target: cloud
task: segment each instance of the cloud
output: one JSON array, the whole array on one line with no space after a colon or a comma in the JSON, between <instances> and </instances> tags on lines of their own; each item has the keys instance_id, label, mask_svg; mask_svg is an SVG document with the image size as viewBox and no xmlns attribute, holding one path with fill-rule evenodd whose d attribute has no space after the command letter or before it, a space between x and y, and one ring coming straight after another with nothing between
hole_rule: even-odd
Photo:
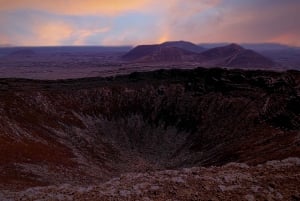
<instances>
[{"instance_id":1,"label":"cloud","mask_svg":"<svg viewBox=\"0 0 300 201\"><path fill-rule=\"evenodd\" d=\"M222 0L189 0L188 3L186 1L178 0L171 0L168 5L169 9L168 16L169 14L168 18L172 20L177 19L178 21L178 19L190 17L194 15L202 12L210 8L216 7L221 1Z\"/></svg>"},{"instance_id":2,"label":"cloud","mask_svg":"<svg viewBox=\"0 0 300 201\"><path fill-rule=\"evenodd\" d=\"M32 33L28 36L16 35L14 38L17 44L27 46L48 46L71 45L85 45L87 44L86 40L93 35L102 34L107 32L110 30L109 27L105 27L96 29L78 29L71 25L59 22L50 22L45 24L41 24L35 27L32 27ZM95 42L94 44L98 45L100 44Z\"/></svg>"},{"instance_id":3,"label":"cloud","mask_svg":"<svg viewBox=\"0 0 300 201\"><path fill-rule=\"evenodd\" d=\"M300 21L296 19L300 19L300 1L294 0L278 1L280 0L255 0L251 1L229 0L225 0L221 1L216 1L209 4L194 3L195 9L190 9L190 13L181 13L180 10L169 17L166 24L161 28L166 30L162 35L168 34L169 39L186 39L197 43L202 42L278 42L293 45L300 45Z\"/></svg>"},{"instance_id":4,"label":"cloud","mask_svg":"<svg viewBox=\"0 0 300 201\"><path fill-rule=\"evenodd\" d=\"M8 37L6 35L0 34L0 45L6 45L10 43L10 41Z\"/></svg>"},{"instance_id":5,"label":"cloud","mask_svg":"<svg viewBox=\"0 0 300 201\"><path fill-rule=\"evenodd\" d=\"M242 42L277 42L294 45L300 45L300 38L295 36L300 34L300 20L296 20L300 18L300 2L291 0L283 1L273 0L275 1L266 0L261 1L254 1L251 5L250 3L241 5L236 7L227 8L226 12L221 16L222 22L215 28L215 32L211 32L214 40L224 41L226 39L231 41ZM289 36L282 40L275 40L282 36Z\"/></svg>"},{"instance_id":6,"label":"cloud","mask_svg":"<svg viewBox=\"0 0 300 201\"><path fill-rule=\"evenodd\" d=\"M98 34L102 34L107 32L111 29L108 27L104 27L78 26L75 22L75 24L68 22L64 21L48 20L41 19L37 20L30 20L23 25L24 26L11 27L12 30L8 31L5 33L0 34L0 44L8 43L16 45L27 46L42 46L65 45L85 45L88 38L94 35ZM16 30L22 30L19 32ZM100 43L94 43L99 44Z\"/></svg>"},{"instance_id":7,"label":"cloud","mask_svg":"<svg viewBox=\"0 0 300 201\"><path fill-rule=\"evenodd\" d=\"M159 43L167 40L176 40L179 38L188 40L189 36L193 30L192 23L197 23L197 16L207 12L211 9L215 8L220 4L221 0L191 0L187 1L179 0L170 0L167 5L165 3L165 8L162 14L163 15L162 19L163 19L160 23L161 36L158 39Z\"/></svg>"},{"instance_id":8,"label":"cloud","mask_svg":"<svg viewBox=\"0 0 300 201\"><path fill-rule=\"evenodd\" d=\"M31 32L31 33L27 35L21 34L15 34L11 36L11 40L13 40L16 44L24 46L40 46L40 45L44 46L61 45L62 41L70 37L72 33L72 27L67 24L62 23L58 22L52 22L50 23L42 24L38 26L32 27Z\"/></svg>"},{"instance_id":9,"label":"cloud","mask_svg":"<svg viewBox=\"0 0 300 201\"><path fill-rule=\"evenodd\" d=\"M104 37L101 41L101 45L108 46L130 45L150 44L155 43L157 42L157 38L159 37L154 31L152 35L147 35L145 38L145 35L141 35L141 36L136 35L136 30L127 30L119 34L110 34Z\"/></svg>"},{"instance_id":10,"label":"cloud","mask_svg":"<svg viewBox=\"0 0 300 201\"><path fill-rule=\"evenodd\" d=\"M300 32L296 33L284 33L271 38L266 41L267 42L276 43L287 44L293 46L300 46L300 40L299 38Z\"/></svg>"},{"instance_id":11,"label":"cloud","mask_svg":"<svg viewBox=\"0 0 300 201\"><path fill-rule=\"evenodd\" d=\"M20 0L0 0L0 43L8 43L18 45L133 45L143 43L156 43L171 40L188 40L196 43L205 42L278 42L293 45L300 45L300 12L300 0L253 0L249 1L235 0L170 0L166 1L150 0L133 0L129 1L121 0Z\"/></svg>"},{"instance_id":12,"label":"cloud","mask_svg":"<svg viewBox=\"0 0 300 201\"><path fill-rule=\"evenodd\" d=\"M87 41L86 40L93 35L98 34L109 32L110 28L111 27L102 27L104 28L89 29L74 31L73 32L74 37L76 38L74 42L73 41L73 45L86 45L87 43Z\"/></svg>"},{"instance_id":13,"label":"cloud","mask_svg":"<svg viewBox=\"0 0 300 201\"><path fill-rule=\"evenodd\" d=\"M12 0L0 0L0 10L22 10L26 9L37 10L56 13L56 14L73 15L95 15L99 14L104 15L113 15L118 14L129 11L143 9L151 0L132 0L128 1L122 0Z\"/></svg>"}]
</instances>

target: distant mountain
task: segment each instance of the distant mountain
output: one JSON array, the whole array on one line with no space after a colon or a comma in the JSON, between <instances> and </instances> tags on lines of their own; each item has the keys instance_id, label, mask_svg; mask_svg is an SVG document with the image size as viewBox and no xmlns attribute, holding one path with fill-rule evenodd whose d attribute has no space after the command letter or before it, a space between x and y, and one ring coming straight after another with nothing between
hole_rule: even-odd
<instances>
[{"instance_id":1,"label":"distant mountain","mask_svg":"<svg viewBox=\"0 0 300 201\"><path fill-rule=\"evenodd\" d=\"M212 59L228 57L238 53L244 50L244 48L236 44L230 44L225 46L213 48L206 51L201 54L202 55L206 57L208 59Z\"/></svg>"},{"instance_id":2,"label":"distant mountain","mask_svg":"<svg viewBox=\"0 0 300 201\"><path fill-rule=\"evenodd\" d=\"M149 62L181 62L194 61L195 59L195 53L179 48L176 47L160 46L158 49L151 54L146 56L141 59L140 60L140 61Z\"/></svg>"},{"instance_id":3,"label":"distant mountain","mask_svg":"<svg viewBox=\"0 0 300 201\"><path fill-rule=\"evenodd\" d=\"M262 51L279 50L283 50L293 48L298 48L300 47L295 47L287 45L276 43L241 43L240 45L245 48L248 49L250 49L258 52ZM229 45L231 43L200 43L199 45L204 48L207 49Z\"/></svg>"},{"instance_id":4,"label":"distant mountain","mask_svg":"<svg viewBox=\"0 0 300 201\"><path fill-rule=\"evenodd\" d=\"M168 47L173 47L180 48L184 50L188 50L187 51L199 53L205 51L206 49L202 47L197 45L190 42L184 41L169 41L171 42L166 42L161 44L161 46Z\"/></svg>"},{"instance_id":5,"label":"distant mountain","mask_svg":"<svg viewBox=\"0 0 300 201\"><path fill-rule=\"evenodd\" d=\"M215 66L236 67L245 67L262 68L266 68L274 66L275 64L272 60L252 50L244 49L243 47L236 44L232 44L224 46L213 48L202 53L201 55L205 58L204 60L206 65L209 66Z\"/></svg>"},{"instance_id":6,"label":"distant mountain","mask_svg":"<svg viewBox=\"0 0 300 201\"><path fill-rule=\"evenodd\" d=\"M195 56L196 54L180 48L175 47L161 46L157 46L159 47L149 48L150 47L143 48L141 54L135 54L135 56L140 55L142 56L136 59L136 61L143 62L180 62L193 61L195 60ZM148 52L148 55L143 53ZM140 48L136 49L140 51Z\"/></svg>"},{"instance_id":7,"label":"distant mountain","mask_svg":"<svg viewBox=\"0 0 300 201\"><path fill-rule=\"evenodd\" d=\"M296 48L294 47L282 44L274 43L244 43L242 44L241 44L244 48L249 49L251 49L255 51L259 51L274 50L283 50L292 48Z\"/></svg>"},{"instance_id":8,"label":"distant mountain","mask_svg":"<svg viewBox=\"0 0 300 201\"><path fill-rule=\"evenodd\" d=\"M161 44L147 45L141 45L134 48L126 54L122 58L129 61L153 61L151 62L159 61L163 61L167 62L174 61L178 61L193 60L193 56L192 56L204 51L205 49L190 42L182 41L173 41L169 42L166 42Z\"/></svg>"},{"instance_id":9,"label":"distant mountain","mask_svg":"<svg viewBox=\"0 0 300 201\"><path fill-rule=\"evenodd\" d=\"M139 45L131 50L122 57L123 59L128 60L138 60L144 57L152 54L159 49L159 45Z\"/></svg>"},{"instance_id":10,"label":"distant mountain","mask_svg":"<svg viewBox=\"0 0 300 201\"><path fill-rule=\"evenodd\" d=\"M227 43L223 42L224 43L203 43L197 44L200 46L206 49L208 49L224 46L228 45L231 43Z\"/></svg>"},{"instance_id":11,"label":"distant mountain","mask_svg":"<svg viewBox=\"0 0 300 201\"><path fill-rule=\"evenodd\" d=\"M241 52L237 55L236 56L231 58L227 63L226 66L235 67L246 67L265 68L269 68L277 65L270 59L252 50L249 50L245 49L245 50Z\"/></svg>"},{"instance_id":12,"label":"distant mountain","mask_svg":"<svg viewBox=\"0 0 300 201\"><path fill-rule=\"evenodd\" d=\"M173 42L168 42L157 45L144 45L138 46L127 53L122 58L128 61L141 62L153 62L151 63L160 62L196 62L203 66L207 67L224 66L222 67L254 68L269 68L275 66L275 63L270 59L258 53L251 50L246 49L239 45L235 44L231 44L220 47L213 48L205 51L203 51L203 48L197 46L192 43L181 41Z\"/></svg>"}]
</instances>

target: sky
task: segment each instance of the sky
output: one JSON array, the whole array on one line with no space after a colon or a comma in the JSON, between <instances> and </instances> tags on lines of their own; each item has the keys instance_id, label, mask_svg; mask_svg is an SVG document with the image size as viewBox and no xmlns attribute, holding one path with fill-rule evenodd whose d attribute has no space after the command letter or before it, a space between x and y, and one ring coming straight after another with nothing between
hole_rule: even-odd
<instances>
[{"instance_id":1,"label":"sky","mask_svg":"<svg viewBox=\"0 0 300 201\"><path fill-rule=\"evenodd\" d=\"M300 46L300 0L0 0L0 45L8 44L18 46L47 46L70 45L99 45L112 46L146 44L160 43L166 41L184 40L196 43L215 43L224 42L247 43L278 43L296 46Z\"/></svg>"}]
</instances>

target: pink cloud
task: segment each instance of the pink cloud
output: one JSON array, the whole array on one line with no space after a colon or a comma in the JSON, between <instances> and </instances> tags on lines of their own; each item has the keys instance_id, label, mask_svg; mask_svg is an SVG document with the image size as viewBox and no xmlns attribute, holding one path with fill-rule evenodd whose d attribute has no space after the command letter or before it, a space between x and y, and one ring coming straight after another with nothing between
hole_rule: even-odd
<instances>
[{"instance_id":1,"label":"pink cloud","mask_svg":"<svg viewBox=\"0 0 300 201\"><path fill-rule=\"evenodd\" d=\"M161 28L166 30L161 34L164 35L167 33L169 39L184 39L199 43L200 42L274 42L298 45L300 44L300 23L299 18L300 2L291 0L283 1L270 2L267 5L267 0L263 2L257 1L236 4L229 4L224 0L222 1L216 1L206 5L199 3L199 7L198 9L194 3L195 8L190 10L190 12L181 14L179 7L177 12L173 9L173 14L167 21L166 25ZM201 13L206 11L206 15L193 18L193 15Z\"/></svg>"},{"instance_id":2,"label":"pink cloud","mask_svg":"<svg viewBox=\"0 0 300 201\"><path fill-rule=\"evenodd\" d=\"M0 0L0 10L7 10L30 9L40 10L44 11L51 12L62 14L74 15L97 14L102 14L113 15L132 10L138 10L144 8L152 1L148 0L132 0L128 1L120 0L64 0L18 0L14 1L8 0Z\"/></svg>"},{"instance_id":3,"label":"pink cloud","mask_svg":"<svg viewBox=\"0 0 300 201\"><path fill-rule=\"evenodd\" d=\"M108 27L104 27L102 28L87 29L77 30L73 30L73 37L77 38L76 39L73 44L74 45L85 45L86 43L86 39L95 34L104 33L108 32L112 28Z\"/></svg>"},{"instance_id":4,"label":"pink cloud","mask_svg":"<svg viewBox=\"0 0 300 201\"><path fill-rule=\"evenodd\" d=\"M186 24L196 15L206 11L207 10L213 8L217 6L221 3L221 0L191 0L187 3L186 1L180 0L171 0L167 2L169 3L164 4L165 8L163 16L164 16L162 22L160 22L160 27L161 33L157 40L159 42L163 42L169 40L175 40L182 39L189 40L191 34L190 30L183 30L182 24Z\"/></svg>"},{"instance_id":5,"label":"pink cloud","mask_svg":"<svg viewBox=\"0 0 300 201\"><path fill-rule=\"evenodd\" d=\"M300 45L300 23L299 18L300 2L293 0L266 0L262 1L258 0L249 1L229 0L169 0L165 1L151 0L133 0L129 1L121 0L71 0L18 0L14 1L0 0L0 26L5 28L0 29L0 43L11 43L21 45L59 45L63 44L76 45L83 45L87 43L110 45L121 45L163 42L169 40L188 40L196 43L205 42L278 42L288 44ZM34 10L35 15L26 19L15 17L14 12L6 12L20 10L15 13L21 14L28 13L27 9ZM148 24L144 26L138 16L144 16ZM137 20L133 24L130 20L136 15ZM92 19L91 21L83 22L87 19ZM24 33L18 32L23 29ZM126 20L122 20L123 16Z\"/></svg>"},{"instance_id":6,"label":"pink cloud","mask_svg":"<svg viewBox=\"0 0 300 201\"><path fill-rule=\"evenodd\" d=\"M33 33L32 37L27 38L29 37L24 38L20 37L19 40L19 44L24 45L47 45L45 46L52 45L60 45L62 40L66 39L70 37L73 31L72 27L67 24L58 22L48 22L37 26L36 25L32 31Z\"/></svg>"}]
</instances>

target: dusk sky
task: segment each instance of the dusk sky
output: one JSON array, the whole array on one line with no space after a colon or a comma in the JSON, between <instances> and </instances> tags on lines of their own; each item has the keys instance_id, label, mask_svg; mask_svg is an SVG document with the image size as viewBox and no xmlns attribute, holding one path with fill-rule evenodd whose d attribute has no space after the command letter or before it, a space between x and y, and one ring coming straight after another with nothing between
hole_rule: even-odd
<instances>
[{"instance_id":1,"label":"dusk sky","mask_svg":"<svg viewBox=\"0 0 300 201\"><path fill-rule=\"evenodd\" d=\"M300 0L0 0L0 44L7 44L24 46L63 45L130 45L156 43L171 40L185 40L197 43L224 42L250 43L267 42L273 42L291 45L300 46Z\"/></svg>"}]
</instances>

